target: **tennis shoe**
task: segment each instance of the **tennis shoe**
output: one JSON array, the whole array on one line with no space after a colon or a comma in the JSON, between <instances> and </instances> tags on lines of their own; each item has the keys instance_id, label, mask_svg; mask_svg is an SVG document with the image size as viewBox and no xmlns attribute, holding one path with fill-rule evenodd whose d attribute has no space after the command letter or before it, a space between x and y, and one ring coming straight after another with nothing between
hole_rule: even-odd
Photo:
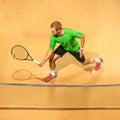
<instances>
[{"instance_id":1,"label":"tennis shoe","mask_svg":"<svg viewBox=\"0 0 120 120\"><path fill-rule=\"evenodd\" d=\"M56 77L56 74L53 78L52 74L50 74L45 78L45 82L49 82L54 78Z\"/></svg>"},{"instance_id":2,"label":"tennis shoe","mask_svg":"<svg viewBox=\"0 0 120 120\"><path fill-rule=\"evenodd\" d=\"M100 69L101 67L102 62L103 64L103 59L102 58L98 58L95 63L95 67L94 68L96 71Z\"/></svg>"}]
</instances>

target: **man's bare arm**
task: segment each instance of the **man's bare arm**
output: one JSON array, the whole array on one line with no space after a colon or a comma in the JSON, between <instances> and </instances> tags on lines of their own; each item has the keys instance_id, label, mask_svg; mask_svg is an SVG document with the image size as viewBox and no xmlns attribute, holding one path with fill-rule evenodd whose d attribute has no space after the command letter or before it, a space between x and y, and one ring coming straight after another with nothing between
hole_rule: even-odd
<instances>
[{"instance_id":1,"label":"man's bare arm","mask_svg":"<svg viewBox=\"0 0 120 120\"><path fill-rule=\"evenodd\" d=\"M83 53L85 41L85 35L83 34L81 39L80 37L80 46L81 44L80 51L80 56L81 58Z\"/></svg>"},{"instance_id":2,"label":"man's bare arm","mask_svg":"<svg viewBox=\"0 0 120 120\"><path fill-rule=\"evenodd\" d=\"M40 66L43 66L47 61L52 54L53 53L53 49L48 49L48 50L45 55L44 59L41 61Z\"/></svg>"}]
</instances>

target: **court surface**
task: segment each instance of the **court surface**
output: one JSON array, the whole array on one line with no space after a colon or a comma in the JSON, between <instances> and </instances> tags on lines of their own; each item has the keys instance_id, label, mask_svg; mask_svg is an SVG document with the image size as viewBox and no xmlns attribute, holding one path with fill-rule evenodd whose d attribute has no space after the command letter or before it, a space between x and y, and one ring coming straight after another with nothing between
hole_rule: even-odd
<instances>
[{"instance_id":1,"label":"court surface","mask_svg":"<svg viewBox=\"0 0 120 120\"><path fill-rule=\"evenodd\" d=\"M119 65L120 57L119 49L120 40L119 42L120 36L119 32L120 24L120 7L119 9L120 1L118 0L100 0L96 1L92 0L73 0L65 0L61 1L55 0L50 1L48 0L41 1L37 0L21 0L19 1L15 0L11 1L7 0L5 1L1 0L0 3L0 73L0 119L3 120L29 119L34 120L39 120L40 118L43 120L47 120L48 118L52 120L79 120L80 118L86 120L99 120L103 119L116 120L120 119L119 111L120 109L120 97L119 93L120 89L120 76L119 72L120 64ZM65 55L57 61L57 66L56 70L59 75L49 83L44 83L43 78L49 74L48 61L42 68L32 62L28 61L20 61L15 59L11 56L10 51L13 46L17 44L26 47L29 52L31 56L40 61L42 60L49 46L49 37L51 33L49 25L55 20L61 21L64 27L74 28L84 33L86 37L84 55L85 53L86 58L93 57L91 58L101 57L104 59L104 63L99 71L84 71L79 63L69 54ZM28 71L33 75L30 79L24 80L20 80L13 78L17 70L23 73L18 77L22 78ZM86 66L90 68L94 66L94 63L93 65Z\"/></svg>"}]
</instances>

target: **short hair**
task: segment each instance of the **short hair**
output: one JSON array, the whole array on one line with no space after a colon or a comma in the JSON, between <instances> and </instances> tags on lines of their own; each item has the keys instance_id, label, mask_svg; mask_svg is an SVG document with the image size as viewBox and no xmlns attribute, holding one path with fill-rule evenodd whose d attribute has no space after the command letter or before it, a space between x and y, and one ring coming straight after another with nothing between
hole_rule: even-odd
<instances>
[{"instance_id":1,"label":"short hair","mask_svg":"<svg viewBox=\"0 0 120 120\"><path fill-rule=\"evenodd\" d=\"M53 22L52 22L50 26L51 28L55 28L57 30L62 30L62 25L59 21L55 21Z\"/></svg>"}]
</instances>

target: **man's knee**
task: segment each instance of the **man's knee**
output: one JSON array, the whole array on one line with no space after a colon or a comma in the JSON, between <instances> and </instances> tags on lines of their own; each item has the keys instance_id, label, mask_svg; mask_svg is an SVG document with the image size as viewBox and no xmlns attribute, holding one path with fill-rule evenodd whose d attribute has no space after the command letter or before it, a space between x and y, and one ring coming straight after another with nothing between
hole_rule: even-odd
<instances>
[{"instance_id":1,"label":"man's knee","mask_svg":"<svg viewBox=\"0 0 120 120\"><path fill-rule=\"evenodd\" d=\"M57 55L54 54L50 56L52 57L49 58L49 62L51 63L55 63L55 61L61 56Z\"/></svg>"},{"instance_id":2,"label":"man's knee","mask_svg":"<svg viewBox=\"0 0 120 120\"><path fill-rule=\"evenodd\" d=\"M85 58L83 56L80 60L81 63L84 63L85 62Z\"/></svg>"},{"instance_id":3,"label":"man's knee","mask_svg":"<svg viewBox=\"0 0 120 120\"><path fill-rule=\"evenodd\" d=\"M52 54L49 58L49 62L52 62L54 57L54 54Z\"/></svg>"}]
</instances>

